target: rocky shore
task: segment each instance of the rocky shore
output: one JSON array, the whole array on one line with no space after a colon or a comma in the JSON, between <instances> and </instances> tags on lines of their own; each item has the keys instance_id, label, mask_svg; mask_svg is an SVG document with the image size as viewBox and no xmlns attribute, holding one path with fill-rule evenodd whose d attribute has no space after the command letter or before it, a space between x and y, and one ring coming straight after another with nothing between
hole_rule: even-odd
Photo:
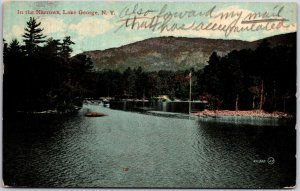
<instances>
[{"instance_id":1,"label":"rocky shore","mask_svg":"<svg viewBox=\"0 0 300 191\"><path fill-rule=\"evenodd\" d=\"M192 114L201 117L213 117L232 116L243 116L250 117L269 118L293 118L293 115L287 113L281 112L271 112L273 113L266 112L262 110L252 110L244 111L236 110L238 111L226 110L209 110L205 109L204 111L198 112Z\"/></svg>"}]
</instances>

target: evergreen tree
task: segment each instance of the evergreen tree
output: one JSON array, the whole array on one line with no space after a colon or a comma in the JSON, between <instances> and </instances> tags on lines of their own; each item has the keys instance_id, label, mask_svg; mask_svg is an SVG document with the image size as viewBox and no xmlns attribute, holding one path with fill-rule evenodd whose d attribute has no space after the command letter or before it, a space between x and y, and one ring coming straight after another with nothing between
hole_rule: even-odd
<instances>
[{"instance_id":1,"label":"evergreen tree","mask_svg":"<svg viewBox=\"0 0 300 191\"><path fill-rule=\"evenodd\" d=\"M6 58L8 51L8 44L4 38L3 40L3 58Z\"/></svg>"},{"instance_id":2,"label":"evergreen tree","mask_svg":"<svg viewBox=\"0 0 300 191\"><path fill-rule=\"evenodd\" d=\"M129 98L133 98L136 94L136 76L133 70L129 67L124 71L123 75L123 79L122 83L125 88L124 89L124 95Z\"/></svg>"},{"instance_id":3,"label":"evergreen tree","mask_svg":"<svg viewBox=\"0 0 300 191\"><path fill-rule=\"evenodd\" d=\"M45 41L45 43L46 43L44 47L43 46L43 50L46 54L50 54L52 56L58 56L60 54L61 46L60 40L51 38L50 38Z\"/></svg>"},{"instance_id":4,"label":"evergreen tree","mask_svg":"<svg viewBox=\"0 0 300 191\"><path fill-rule=\"evenodd\" d=\"M65 58L65 59L70 57L73 50L71 47L71 45L72 45L76 44L72 41L70 36L68 36L64 38L62 44L61 43L61 48L60 53L63 58Z\"/></svg>"},{"instance_id":5,"label":"evergreen tree","mask_svg":"<svg viewBox=\"0 0 300 191\"><path fill-rule=\"evenodd\" d=\"M25 72L24 74L25 69L24 65L22 65L24 58L22 47L17 39L13 39L8 45L5 41L4 46L4 58L3 56L4 64L3 87L3 95L4 113L14 111L22 104L22 93L24 92L24 88L23 84L25 77Z\"/></svg>"},{"instance_id":6,"label":"evergreen tree","mask_svg":"<svg viewBox=\"0 0 300 191\"><path fill-rule=\"evenodd\" d=\"M27 24L23 38L25 46L21 45L16 39L12 40L10 44L4 43L5 66L4 85L5 91L4 95L5 103L10 106L5 108L5 112L9 109L16 111L40 111L52 109L63 111L67 110L72 111L82 104L82 99L85 95L85 88L87 79L91 71L92 63L90 59L84 55L78 55L72 58L70 57L72 52L71 45L75 44L72 42L70 37L66 37L62 40L50 38L46 39L42 33L43 29L40 28L41 23L34 18L30 18Z\"/></svg>"},{"instance_id":7,"label":"evergreen tree","mask_svg":"<svg viewBox=\"0 0 300 191\"><path fill-rule=\"evenodd\" d=\"M37 21L34 17L30 17L30 19L27 23L27 27L23 29L25 30L25 32L22 36L26 47L27 54L29 55L33 53L40 44L45 42L46 35L45 37L42 33L43 29L41 27L40 29L41 22L37 22Z\"/></svg>"}]
</instances>

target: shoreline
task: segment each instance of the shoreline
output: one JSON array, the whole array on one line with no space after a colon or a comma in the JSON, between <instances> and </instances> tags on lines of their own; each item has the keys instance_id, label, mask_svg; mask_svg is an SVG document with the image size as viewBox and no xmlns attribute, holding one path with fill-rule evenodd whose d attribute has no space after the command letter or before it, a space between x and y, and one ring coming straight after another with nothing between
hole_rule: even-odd
<instances>
[{"instance_id":1,"label":"shoreline","mask_svg":"<svg viewBox=\"0 0 300 191\"><path fill-rule=\"evenodd\" d=\"M216 118L221 117L256 117L260 118L279 119L292 119L294 116L290 114L283 112L271 112L273 113L266 112L262 110L249 110L243 111L239 110L235 111L231 110L209 110L205 109L204 111L192 113L194 115L200 117L212 117Z\"/></svg>"},{"instance_id":2,"label":"shoreline","mask_svg":"<svg viewBox=\"0 0 300 191\"><path fill-rule=\"evenodd\" d=\"M56 109L52 109L40 111L26 111L20 110L22 111L17 111L15 112L20 113L31 114L36 115L51 114L66 114L75 113L81 109L83 107L73 106L75 107L71 109L67 109L63 111L60 111Z\"/></svg>"}]
</instances>

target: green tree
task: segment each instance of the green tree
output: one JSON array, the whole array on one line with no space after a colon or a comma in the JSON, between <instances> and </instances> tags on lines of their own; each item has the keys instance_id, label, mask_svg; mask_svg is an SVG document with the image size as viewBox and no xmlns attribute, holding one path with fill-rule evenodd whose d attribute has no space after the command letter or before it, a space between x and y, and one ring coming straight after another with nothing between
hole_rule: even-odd
<instances>
[{"instance_id":1,"label":"green tree","mask_svg":"<svg viewBox=\"0 0 300 191\"><path fill-rule=\"evenodd\" d=\"M71 46L75 44L71 39L71 37L70 36L66 36L63 40L62 45L61 43L61 48L60 53L62 57L66 59L69 58L70 58L71 54L73 50L71 47Z\"/></svg>"},{"instance_id":2,"label":"green tree","mask_svg":"<svg viewBox=\"0 0 300 191\"><path fill-rule=\"evenodd\" d=\"M30 19L27 23L27 27L23 29L26 31L25 32L22 36L26 47L27 54L29 55L36 51L38 46L42 43L46 42L45 41L46 35L45 37L42 33L43 29L41 27L40 29L41 22L37 22L37 21L34 17L30 17Z\"/></svg>"},{"instance_id":3,"label":"green tree","mask_svg":"<svg viewBox=\"0 0 300 191\"><path fill-rule=\"evenodd\" d=\"M43 48L43 49L46 54L50 54L52 56L58 56L60 54L61 46L60 40L51 38L50 38L45 41L45 43L46 43Z\"/></svg>"},{"instance_id":4,"label":"green tree","mask_svg":"<svg viewBox=\"0 0 300 191\"><path fill-rule=\"evenodd\" d=\"M6 58L8 51L8 44L4 38L3 40L3 57Z\"/></svg>"},{"instance_id":5,"label":"green tree","mask_svg":"<svg viewBox=\"0 0 300 191\"><path fill-rule=\"evenodd\" d=\"M21 45L16 39L12 40L10 44L4 43L5 52L4 57L5 72L4 77L4 89L5 111L9 110L16 111L40 111L52 109L56 109L62 111L72 111L82 104L82 99L86 94L87 80L91 73L92 65L90 58L83 54L75 56L71 58L72 48L73 43L70 37L65 37L63 40L50 38L46 39L42 33L43 29L40 28L41 23L34 18L30 18L25 29L23 37L23 41L25 45Z\"/></svg>"},{"instance_id":6,"label":"green tree","mask_svg":"<svg viewBox=\"0 0 300 191\"><path fill-rule=\"evenodd\" d=\"M129 67L124 71L123 75L123 79L122 84L124 88L124 94L127 98L128 97L132 98L136 96L136 76L134 71Z\"/></svg>"},{"instance_id":7,"label":"green tree","mask_svg":"<svg viewBox=\"0 0 300 191\"><path fill-rule=\"evenodd\" d=\"M13 39L9 44L5 42L4 45L3 56L4 63L3 86L3 95L4 113L14 111L16 111L22 103L22 97L24 92L24 88L23 84L25 79L25 75L24 71L26 71L26 67L23 65L24 57L22 47L17 39Z\"/></svg>"}]
</instances>

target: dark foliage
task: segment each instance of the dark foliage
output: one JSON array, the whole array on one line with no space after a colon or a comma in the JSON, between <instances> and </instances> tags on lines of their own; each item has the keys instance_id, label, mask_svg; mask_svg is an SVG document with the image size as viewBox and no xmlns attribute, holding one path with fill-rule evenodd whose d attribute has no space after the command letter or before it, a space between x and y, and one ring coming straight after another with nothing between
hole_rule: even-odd
<instances>
[{"instance_id":1,"label":"dark foliage","mask_svg":"<svg viewBox=\"0 0 300 191\"><path fill-rule=\"evenodd\" d=\"M80 106L85 95L84 82L87 74L92 67L90 59L83 55L74 57L71 57L72 50L71 45L74 44L68 36L62 40L50 38L47 39L42 33L43 29L40 28L41 23L34 18L30 18L27 24L23 38L24 45L21 45L17 40L13 40L8 44L4 42L4 64L5 68L4 77L4 113L19 111L39 111L48 110L71 111Z\"/></svg>"},{"instance_id":2,"label":"dark foliage","mask_svg":"<svg viewBox=\"0 0 300 191\"><path fill-rule=\"evenodd\" d=\"M197 76L199 94L212 94L222 101L221 108L234 110L237 107L241 109L263 109L267 111L282 111L295 113L296 109L296 99L295 95L296 91L296 45L291 47L283 46L270 47L268 41L263 41L256 50L250 50L232 51L226 56L222 57L218 57L216 53L213 53L210 58L209 63L204 69L204 71Z\"/></svg>"},{"instance_id":3,"label":"dark foliage","mask_svg":"<svg viewBox=\"0 0 300 191\"><path fill-rule=\"evenodd\" d=\"M185 77L188 75L189 71L176 71L178 72L170 71L144 72L140 67L136 69L127 68L123 73L117 70L107 70L95 73L89 77L89 81L97 85L90 85L90 97L98 98L101 97L108 97L108 96L117 98L140 99L145 98L149 99L155 97L159 95L167 95L171 98L175 98L188 99L189 91L189 85L188 81Z\"/></svg>"},{"instance_id":4,"label":"dark foliage","mask_svg":"<svg viewBox=\"0 0 300 191\"><path fill-rule=\"evenodd\" d=\"M172 99L189 100L189 83L188 74L192 71L192 99L207 101L209 109L224 109L237 110L262 109L268 111L283 111L295 114L296 110L296 43L292 46L275 46L271 47L267 41L262 41L257 49L243 49L239 51L235 50L222 57L213 52L209 59L208 64L201 70L196 71L192 68L184 71L166 71L144 72L141 67L133 69L129 67L123 72L116 70L105 70L98 72L93 72L91 59L83 54L71 57L73 43L70 37L66 37L62 40L44 37L39 23L33 18L29 19L23 36L24 46L15 39L8 43L4 41L4 63L5 67L4 80L4 112L10 110L37 111L53 109L60 110L72 110L77 106L81 106L84 97L113 97L117 99L127 98L140 99L145 98L150 99L162 95L167 95Z\"/></svg>"},{"instance_id":5,"label":"dark foliage","mask_svg":"<svg viewBox=\"0 0 300 191\"><path fill-rule=\"evenodd\" d=\"M212 109L246 110L257 109L262 109L266 111L280 111L296 113L296 45L292 46L275 46L272 49L267 41L262 41L260 45L255 50L249 49L245 49L238 51L234 50L227 55L222 57L217 55L215 52L211 55L207 65L203 70L195 71L193 69L184 71L168 71L144 72L141 68L135 69L128 68L122 73L116 70L106 70L93 74L94 83L98 84L92 87L90 96L96 98L109 96L117 98L135 98L140 99L144 97L149 99L161 95L167 95L171 98L178 98L184 100L189 99L189 81L185 78L191 70L193 74L192 81L192 100L199 100L208 101L208 107Z\"/></svg>"}]
</instances>

